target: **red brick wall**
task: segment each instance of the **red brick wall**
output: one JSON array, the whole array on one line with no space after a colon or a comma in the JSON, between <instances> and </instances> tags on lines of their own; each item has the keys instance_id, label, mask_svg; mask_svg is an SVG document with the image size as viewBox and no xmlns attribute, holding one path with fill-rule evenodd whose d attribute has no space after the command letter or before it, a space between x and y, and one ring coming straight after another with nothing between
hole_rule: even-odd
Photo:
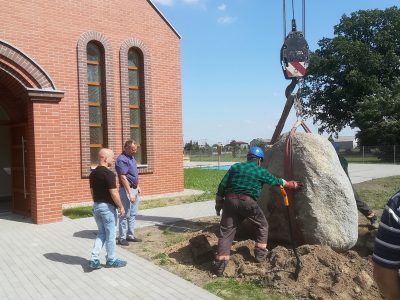
<instances>
[{"instance_id":1,"label":"red brick wall","mask_svg":"<svg viewBox=\"0 0 400 300\"><path fill-rule=\"evenodd\" d=\"M151 76L152 114L153 124L152 135L154 162L152 173L142 174L140 179L143 195L182 191L183 187L181 79L180 68L180 42L178 37L146 0L101 1L95 0L76 0L66 1L52 0L30 1L18 0L10 1L0 0L2 25L0 32L0 39L12 44L36 61L50 76L59 90L65 91L65 95L61 102L48 104L38 103L33 104L32 116L35 126L33 133L37 142L35 152L36 176L41 176L41 180L36 182L36 190L40 203L38 203L37 222L42 223L60 220L60 203L76 203L90 200L88 180L81 177L78 69L77 64L77 42L82 33L92 31L101 33L110 41L112 49L113 83L116 128L115 132L116 154L122 150L122 141L119 52L124 41L134 38L141 40L149 50L151 57Z\"/></svg>"}]
</instances>

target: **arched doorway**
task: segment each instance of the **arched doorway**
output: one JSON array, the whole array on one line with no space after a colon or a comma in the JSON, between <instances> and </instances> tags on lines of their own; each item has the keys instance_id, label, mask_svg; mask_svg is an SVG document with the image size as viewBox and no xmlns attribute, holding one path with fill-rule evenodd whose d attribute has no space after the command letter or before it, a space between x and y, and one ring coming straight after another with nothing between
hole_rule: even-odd
<instances>
[{"instance_id":1,"label":"arched doorway","mask_svg":"<svg viewBox=\"0 0 400 300\"><path fill-rule=\"evenodd\" d=\"M41 137L46 133L43 125L52 121L47 121L43 111L57 112L58 104L64 93L56 89L54 83L48 74L32 59L19 49L7 42L0 40L0 139L4 145L0 151L0 212L7 210L32 217L33 221L37 223L42 223L39 211L41 206L45 206L41 202L44 192L40 190L41 181L48 179L39 177L40 171L48 160L43 154L43 140L39 144L36 137ZM49 103L57 106L48 108ZM49 162L49 166L53 166L53 162Z\"/></svg>"},{"instance_id":2,"label":"arched doorway","mask_svg":"<svg viewBox=\"0 0 400 300\"><path fill-rule=\"evenodd\" d=\"M27 116L27 108L22 102L22 98L16 96L0 82L0 139L2 142L2 146L0 150L0 212L12 211L29 216L31 210L30 205L29 176L27 176L28 164L26 157Z\"/></svg>"}]
</instances>

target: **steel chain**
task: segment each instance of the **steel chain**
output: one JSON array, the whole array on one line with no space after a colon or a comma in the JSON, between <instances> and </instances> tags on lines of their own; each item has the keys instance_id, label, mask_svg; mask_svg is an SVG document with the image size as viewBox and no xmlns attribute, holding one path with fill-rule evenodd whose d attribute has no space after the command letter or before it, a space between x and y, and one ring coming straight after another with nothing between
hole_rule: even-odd
<instances>
[{"instance_id":1,"label":"steel chain","mask_svg":"<svg viewBox=\"0 0 400 300\"><path fill-rule=\"evenodd\" d=\"M293 94L294 100L294 107L296 112L296 116L298 119L302 119L304 114L303 107L301 101L301 89L300 87L294 95Z\"/></svg>"}]
</instances>

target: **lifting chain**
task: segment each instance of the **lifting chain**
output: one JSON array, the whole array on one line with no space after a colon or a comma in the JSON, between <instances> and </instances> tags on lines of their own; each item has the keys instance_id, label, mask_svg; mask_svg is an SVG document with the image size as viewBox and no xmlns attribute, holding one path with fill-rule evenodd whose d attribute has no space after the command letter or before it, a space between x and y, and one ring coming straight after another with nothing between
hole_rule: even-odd
<instances>
[{"instance_id":1,"label":"lifting chain","mask_svg":"<svg viewBox=\"0 0 400 300\"><path fill-rule=\"evenodd\" d=\"M303 107L301 99L301 95L302 91L300 87L294 95L293 94L294 102L294 107L296 112L296 116L298 120L303 119L304 111L303 112Z\"/></svg>"}]
</instances>

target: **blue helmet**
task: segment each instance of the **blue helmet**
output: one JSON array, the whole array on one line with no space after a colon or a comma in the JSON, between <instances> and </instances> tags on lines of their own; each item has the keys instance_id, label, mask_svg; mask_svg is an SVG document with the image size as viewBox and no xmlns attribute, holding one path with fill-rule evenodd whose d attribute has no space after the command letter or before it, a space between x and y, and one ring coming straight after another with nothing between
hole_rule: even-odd
<instances>
[{"instance_id":1,"label":"blue helmet","mask_svg":"<svg viewBox=\"0 0 400 300\"><path fill-rule=\"evenodd\" d=\"M262 162L264 159L264 152L261 147L253 146L255 147L250 147L248 151L248 156L254 156L260 158L261 158Z\"/></svg>"}]
</instances>

